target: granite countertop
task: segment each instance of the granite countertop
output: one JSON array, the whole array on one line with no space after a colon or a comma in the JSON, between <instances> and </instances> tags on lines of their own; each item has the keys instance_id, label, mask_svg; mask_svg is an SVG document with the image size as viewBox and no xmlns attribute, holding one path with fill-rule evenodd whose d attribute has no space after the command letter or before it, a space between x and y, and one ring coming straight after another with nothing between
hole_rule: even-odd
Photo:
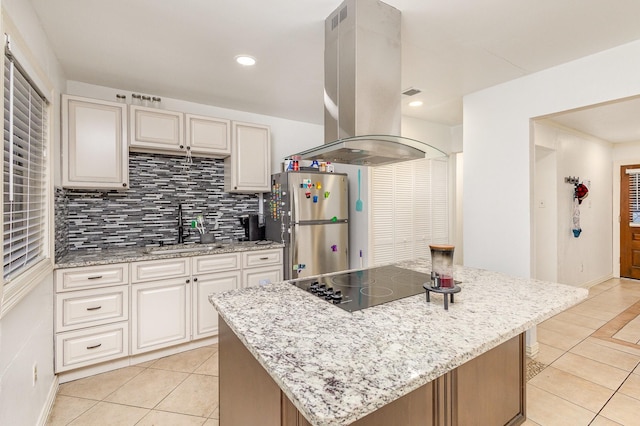
<instances>
[{"instance_id":1,"label":"granite countertop","mask_svg":"<svg viewBox=\"0 0 640 426\"><path fill-rule=\"evenodd\" d=\"M588 290L560 284L513 277L500 273L458 266L454 272L462 290L445 312L441 294L431 293L431 302L427 304L425 294L410 297L350 313L286 282L214 294L208 297L225 321L305 417L315 425L347 425L448 372L586 298ZM428 260L395 263L400 267L430 274L431 267Z\"/></svg>"},{"instance_id":2,"label":"granite countertop","mask_svg":"<svg viewBox=\"0 0 640 426\"><path fill-rule=\"evenodd\" d=\"M118 248L102 250L81 250L71 251L56 262L55 268L66 268L139 261L197 256L211 254L219 254L271 249L284 247L283 243L277 243L269 241L245 241L241 242L229 242L205 244L196 243L192 244L168 245L161 247L146 247ZM175 251L186 249L188 251L177 252Z\"/></svg>"}]
</instances>

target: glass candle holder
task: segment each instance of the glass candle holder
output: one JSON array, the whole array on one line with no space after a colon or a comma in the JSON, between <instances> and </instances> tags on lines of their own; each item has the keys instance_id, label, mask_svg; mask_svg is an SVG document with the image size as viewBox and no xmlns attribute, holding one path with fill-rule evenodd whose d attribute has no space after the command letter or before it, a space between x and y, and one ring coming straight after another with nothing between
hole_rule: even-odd
<instances>
[{"instance_id":1,"label":"glass candle holder","mask_svg":"<svg viewBox=\"0 0 640 426\"><path fill-rule=\"evenodd\" d=\"M454 246L450 245L430 245L432 268L433 287L437 287L450 288L454 287L453 268L453 264Z\"/></svg>"}]
</instances>

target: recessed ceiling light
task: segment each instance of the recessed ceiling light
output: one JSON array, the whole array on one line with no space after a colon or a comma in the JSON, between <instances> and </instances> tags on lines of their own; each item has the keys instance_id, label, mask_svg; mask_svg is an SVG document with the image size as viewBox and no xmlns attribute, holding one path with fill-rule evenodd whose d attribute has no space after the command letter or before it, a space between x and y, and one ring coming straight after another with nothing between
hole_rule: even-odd
<instances>
[{"instance_id":1,"label":"recessed ceiling light","mask_svg":"<svg viewBox=\"0 0 640 426\"><path fill-rule=\"evenodd\" d=\"M237 63L238 63L244 66L251 66L255 65L256 61L257 60L253 57L248 55L239 55L235 57Z\"/></svg>"},{"instance_id":2,"label":"recessed ceiling light","mask_svg":"<svg viewBox=\"0 0 640 426\"><path fill-rule=\"evenodd\" d=\"M413 101L409 103L409 106L414 107L418 107L423 105L423 102L421 101Z\"/></svg>"}]
</instances>

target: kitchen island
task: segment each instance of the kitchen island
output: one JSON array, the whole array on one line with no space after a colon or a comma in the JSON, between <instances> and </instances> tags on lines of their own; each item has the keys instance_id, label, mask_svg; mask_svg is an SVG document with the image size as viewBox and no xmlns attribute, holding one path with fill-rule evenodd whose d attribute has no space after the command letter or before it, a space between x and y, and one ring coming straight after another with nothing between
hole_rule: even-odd
<instances>
[{"instance_id":1,"label":"kitchen island","mask_svg":"<svg viewBox=\"0 0 640 426\"><path fill-rule=\"evenodd\" d=\"M431 294L431 303L426 302L424 293L350 313L288 283L281 283L211 295L210 299L221 317L220 348L220 417L222 425L247 424L275 425L420 424L468 425L473 424L518 424L524 421L525 383L524 331L586 298L587 290L559 284L508 276L504 274L471 268L457 267L454 278L462 282L460 291L445 312L441 294ZM427 273L431 270L428 260L395 263L399 267Z\"/></svg>"}]
</instances>

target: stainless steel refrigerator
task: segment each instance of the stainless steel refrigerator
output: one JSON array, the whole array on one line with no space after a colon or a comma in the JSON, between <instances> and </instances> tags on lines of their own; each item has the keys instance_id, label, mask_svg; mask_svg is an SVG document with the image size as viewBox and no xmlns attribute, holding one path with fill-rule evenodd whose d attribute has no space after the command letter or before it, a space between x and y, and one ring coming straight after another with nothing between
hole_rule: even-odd
<instances>
[{"instance_id":1,"label":"stainless steel refrigerator","mask_svg":"<svg viewBox=\"0 0 640 426\"><path fill-rule=\"evenodd\" d=\"M309 171L275 173L271 178L271 192L267 193L265 211L265 230L267 239L285 244L284 255L284 279L292 279L345 270L349 267L348 238L349 232L348 183L347 174Z\"/></svg>"}]
</instances>

